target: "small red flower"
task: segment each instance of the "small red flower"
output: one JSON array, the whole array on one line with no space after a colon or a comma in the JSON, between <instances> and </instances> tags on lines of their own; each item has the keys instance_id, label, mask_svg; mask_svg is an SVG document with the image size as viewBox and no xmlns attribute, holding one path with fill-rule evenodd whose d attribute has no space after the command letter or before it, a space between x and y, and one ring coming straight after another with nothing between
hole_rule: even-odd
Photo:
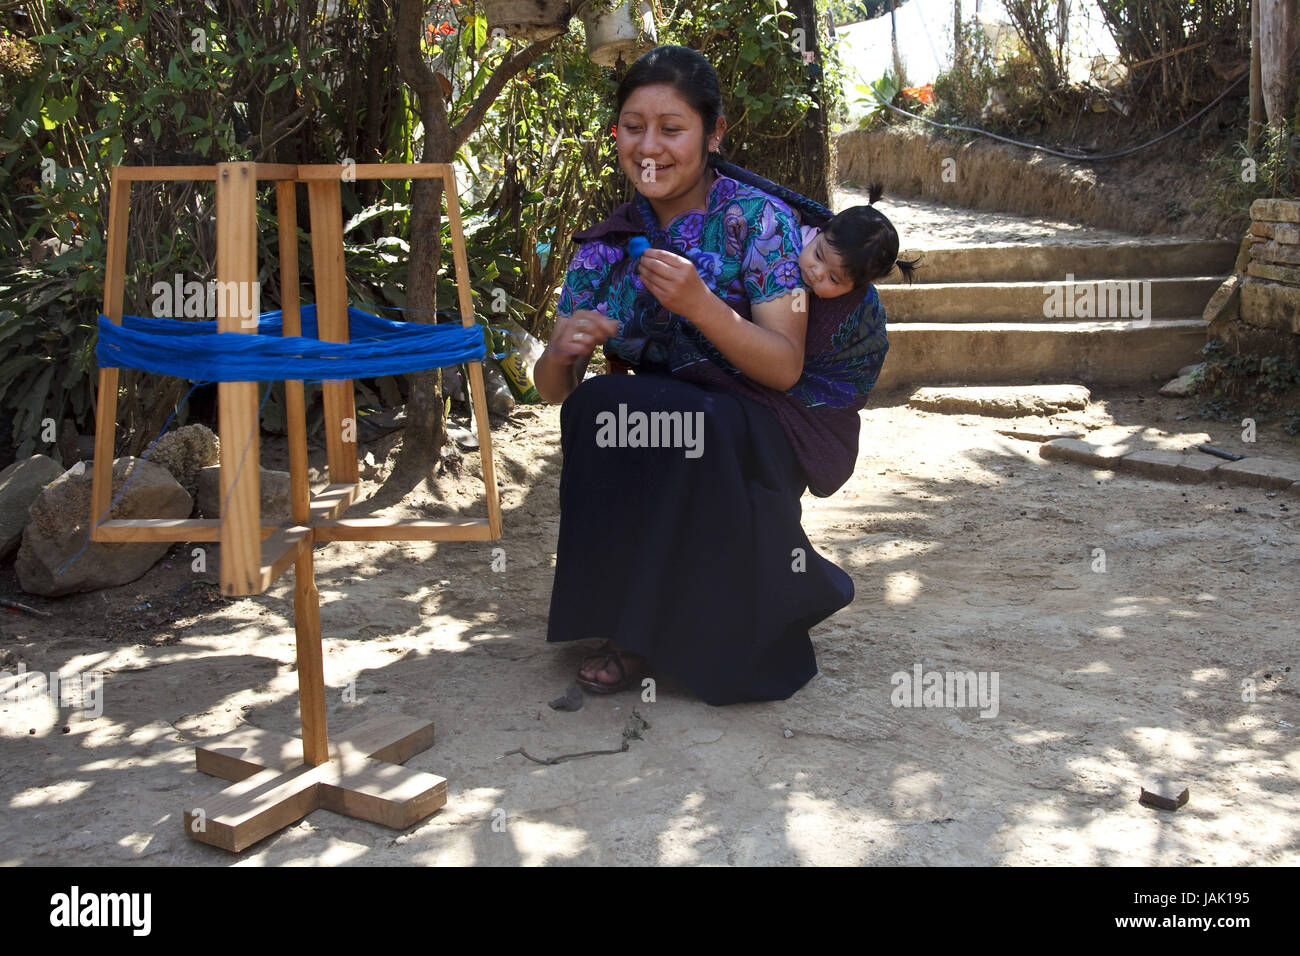
<instances>
[{"instance_id":1,"label":"small red flower","mask_svg":"<svg viewBox=\"0 0 1300 956\"><path fill-rule=\"evenodd\" d=\"M455 32L455 28L449 21L443 21L438 28L439 32L444 35L449 35Z\"/></svg>"},{"instance_id":2,"label":"small red flower","mask_svg":"<svg viewBox=\"0 0 1300 956\"><path fill-rule=\"evenodd\" d=\"M611 135L616 138L617 136L617 125L613 125L611 128Z\"/></svg>"},{"instance_id":3,"label":"small red flower","mask_svg":"<svg viewBox=\"0 0 1300 956\"><path fill-rule=\"evenodd\" d=\"M436 35L435 27L431 24L427 24L426 27L426 40L431 43L434 42Z\"/></svg>"}]
</instances>

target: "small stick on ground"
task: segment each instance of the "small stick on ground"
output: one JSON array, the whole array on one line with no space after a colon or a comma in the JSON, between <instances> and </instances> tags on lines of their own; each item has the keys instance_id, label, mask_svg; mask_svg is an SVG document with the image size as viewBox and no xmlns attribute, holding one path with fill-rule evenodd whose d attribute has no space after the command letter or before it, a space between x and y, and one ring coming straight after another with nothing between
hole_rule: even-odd
<instances>
[{"instance_id":1,"label":"small stick on ground","mask_svg":"<svg viewBox=\"0 0 1300 956\"><path fill-rule=\"evenodd\" d=\"M595 750L561 755L547 759L539 759L527 753L525 749L520 748L507 752L504 756L519 754L531 761L543 765L554 765L566 760L576 759L599 755L612 755L626 752L629 748L629 742L626 738L621 747L616 749L602 750Z\"/></svg>"},{"instance_id":2,"label":"small stick on ground","mask_svg":"<svg viewBox=\"0 0 1300 956\"><path fill-rule=\"evenodd\" d=\"M0 606L25 612L36 616L48 618L53 617L52 613L45 611L17 602L2 598L0 598Z\"/></svg>"}]
</instances>

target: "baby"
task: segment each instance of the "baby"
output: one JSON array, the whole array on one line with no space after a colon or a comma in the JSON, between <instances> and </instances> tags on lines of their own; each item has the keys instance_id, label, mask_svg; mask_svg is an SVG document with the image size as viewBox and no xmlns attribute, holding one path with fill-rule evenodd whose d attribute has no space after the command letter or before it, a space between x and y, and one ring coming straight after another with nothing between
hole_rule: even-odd
<instances>
[{"instance_id":1,"label":"baby","mask_svg":"<svg viewBox=\"0 0 1300 956\"><path fill-rule=\"evenodd\" d=\"M871 207L882 196L882 186L877 183L868 187L869 204L848 208L836 215L823 227L801 226L803 248L798 260L803 282L818 299L834 299L886 277L897 266L908 283L912 281L916 260L898 260L899 239L895 228L885 216Z\"/></svg>"}]
</instances>

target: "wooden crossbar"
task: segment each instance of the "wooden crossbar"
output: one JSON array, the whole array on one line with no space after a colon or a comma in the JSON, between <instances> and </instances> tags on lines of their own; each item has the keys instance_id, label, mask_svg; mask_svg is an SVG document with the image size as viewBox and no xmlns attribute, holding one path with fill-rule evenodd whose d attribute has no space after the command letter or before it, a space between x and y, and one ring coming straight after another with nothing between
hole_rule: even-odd
<instances>
[{"instance_id":1,"label":"wooden crossbar","mask_svg":"<svg viewBox=\"0 0 1300 956\"><path fill-rule=\"evenodd\" d=\"M310 165L247 163L254 178L259 181L307 182L322 181L350 182L356 180L413 179L437 178L446 181L452 180L452 169L448 164L430 163L402 164L315 164ZM219 165L209 166L167 166L145 167L117 166L113 172L124 181L154 181L158 182L217 181Z\"/></svg>"}]
</instances>

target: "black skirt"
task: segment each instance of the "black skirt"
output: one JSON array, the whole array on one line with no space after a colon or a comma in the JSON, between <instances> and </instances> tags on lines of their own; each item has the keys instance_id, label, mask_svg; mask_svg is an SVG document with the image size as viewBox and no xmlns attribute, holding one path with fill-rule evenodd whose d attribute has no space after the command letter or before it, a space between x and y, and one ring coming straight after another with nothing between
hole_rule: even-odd
<instances>
[{"instance_id":1,"label":"black skirt","mask_svg":"<svg viewBox=\"0 0 1300 956\"><path fill-rule=\"evenodd\" d=\"M562 405L561 523L547 638L550 643L601 637L648 659L651 672L671 675L709 704L787 699L815 675L817 667L808 629L852 601L854 584L846 573L814 551L800 524L804 474L774 413L746 398L659 375L600 375L584 381Z\"/></svg>"}]
</instances>

